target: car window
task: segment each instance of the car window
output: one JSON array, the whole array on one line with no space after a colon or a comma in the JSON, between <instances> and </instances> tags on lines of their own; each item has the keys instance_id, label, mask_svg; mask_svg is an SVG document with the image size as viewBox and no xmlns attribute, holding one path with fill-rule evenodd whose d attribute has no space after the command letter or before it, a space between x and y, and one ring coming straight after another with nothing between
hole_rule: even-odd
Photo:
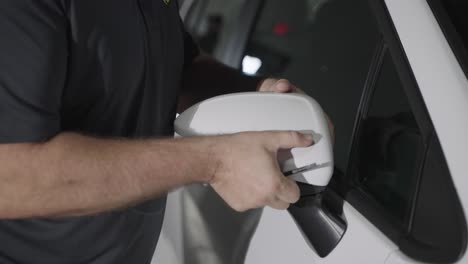
<instances>
[{"instance_id":1,"label":"car window","mask_svg":"<svg viewBox=\"0 0 468 264\"><path fill-rule=\"evenodd\" d=\"M439 23L465 73L468 77L468 7L468 1L464 0L427 0L432 8Z\"/></svg>"},{"instance_id":2,"label":"car window","mask_svg":"<svg viewBox=\"0 0 468 264\"><path fill-rule=\"evenodd\" d=\"M346 178L347 186L339 191L358 211L398 246L399 250L411 258L420 261L434 263L454 263L463 255L466 249L467 232L466 219L441 146L419 87L408 61L389 13L383 2L369 1L383 37L382 41L373 62L362 98L353 138L349 173Z\"/></svg>"},{"instance_id":3,"label":"car window","mask_svg":"<svg viewBox=\"0 0 468 264\"><path fill-rule=\"evenodd\" d=\"M468 16L466 15L468 11L468 2L463 0L443 0L443 5L447 13L457 32L461 38L464 43L465 47L468 47Z\"/></svg>"},{"instance_id":4,"label":"car window","mask_svg":"<svg viewBox=\"0 0 468 264\"><path fill-rule=\"evenodd\" d=\"M358 150L358 162L356 174L359 184L367 194L371 196L400 224L404 223L412 205L415 192L415 187L420 174L425 146L422 135L411 109L401 81L398 75L391 54L387 52L384 57L382 66L375 83L375 87L370 100L367 113L363 117L361 123L361 129Z\"/></svg>"},{"instance_id":5,"label":"car window","mask_svg":"<svg viewBox=\"0 0 468 264\"><path fill-rule=\"evenodd\" d=\"M232 0L228 1L222 0L198 0L192 5L184 23L188 31L194 38L202 50L204 52L213 56L220 43L220 41L225 33L235 26L236 20L240 13L243 4L246 0Z\"/></svg>"},{"instance_id":6,"label":"car window","mask_svg":"<svg viewBox=\"0 0 468 264\"><path fill-rule=\"evenodd\" d=\"M287 78L293 82L318 101L334 121L336 128L335 162L338 169L345 171L347 164L347 160L356 113L368 71L379 37L378 31L373 21L366 1L362 0L351 1L347 0L295 0L293 5L291 1L277 0L265 1L248 42L241 67L245 73L267 76L275 76Z\"/></svg>"}]
</instances>

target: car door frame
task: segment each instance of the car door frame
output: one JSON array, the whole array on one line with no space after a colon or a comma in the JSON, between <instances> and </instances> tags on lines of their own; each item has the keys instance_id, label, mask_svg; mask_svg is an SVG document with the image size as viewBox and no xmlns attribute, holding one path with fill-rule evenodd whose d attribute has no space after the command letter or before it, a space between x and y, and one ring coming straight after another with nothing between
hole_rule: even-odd
<instances>
[{"instance_id":1,"label":"car door frame","mask_svg":"<svg viewBox=\"0 0 468 264\"><path fill-rule=\"evenodd\" d=\"M360 191L352 174L348 172L348 177L345 181L348 185L346 199L351 204L397 245L399 246L400 250L408 256L421 261L434 262L455 262L463 256L466 249L467 231L463 208L439 142L438 137L433 125L419 86L391 16L384 0L378 1L369 1L383 35L385 42L392 57L397 71L402 83L407 98L427 146L426 151L430 148L436 150L440 164L440 173L436 175L426 172L427 164L422 167L413 194L413 203L410 215L405 224L404 229L400 229L388 221L389 217L377 209L363 191ZM421 209L423 203L432 208L432 204L439 203L444 205L432 221L437 221L446 230L434 236L428 226L423 224L417 217L434 215L429 209ZM429 189L433 189L435 184L439 184L443 187L436 197L427 195ZM429 237L420 241L415 233L417 228L421 239L421 232L426 232ZM430 154L426 153L423 162L428 163ZM359 112L360 116L365 110L363 105ZM356 155L352 152L349 158L353 159ZM363 102L367 99L364 89ZM351 167L356 162L350 162ZM429 250L428 244L433 244ZM429 184L427 179L432 179ZM353 146L352 151L357 149ZM348 169L352 172L353 168Z\"/></svg>"}]
</instances>

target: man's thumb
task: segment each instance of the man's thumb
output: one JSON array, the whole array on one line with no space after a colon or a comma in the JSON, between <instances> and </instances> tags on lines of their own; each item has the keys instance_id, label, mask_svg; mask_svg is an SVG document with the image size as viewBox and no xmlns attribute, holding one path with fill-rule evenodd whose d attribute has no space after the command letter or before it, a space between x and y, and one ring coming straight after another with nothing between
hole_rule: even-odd
<instances>
[{"instance_id":1,"label":"man's thumb","mask_svg":"<svg viewBox=\"0 0 468 264\"><path fill-rule=\"evenodd\" d=\"M303 134L299 132L293 131L289 131L285 132L278 132L278 136L274 138L276 145L278 149L290 149L300 147L306 147L311 146L314 142L313 136L310 134Z\"/></svg>"}]
</instances>

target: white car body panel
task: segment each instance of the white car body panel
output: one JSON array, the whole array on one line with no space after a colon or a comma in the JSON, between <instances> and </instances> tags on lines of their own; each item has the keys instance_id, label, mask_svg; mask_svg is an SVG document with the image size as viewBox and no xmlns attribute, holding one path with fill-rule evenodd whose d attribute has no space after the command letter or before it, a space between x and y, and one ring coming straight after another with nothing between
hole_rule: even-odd
<instances>
[{"instance_id":1,"label":"white car body panel","mask_svg":"<svg viewBox=\"0 0 468 264\"><path fill-rule=\"evenodd\" d=\"M181 190L177 190L168 194L166 208L163 225L156 250L151 264L163 263L174 264L184 264L183 231L182 233L183 220L181 196Z\"/></svg>"},{"instance_id":2,"label":"white car body panel","mask_svg":"<svg viewBox=\"0 0 468 264\"><path fill-rule=\"evenodd\" d=\"M295 148L290 151L290 156L279 160L280 166L283 172L300 171L296 173L292 173L291 178L297 181L317 186L327 186L330 181L334 168L333 145L326 117L319 103L308 95L300 94L288 94L248 92L244 93L236 93L214 97L194 105L179 115L174 123L176 135L185 136L204 136L228 134L250 131L274 131L291 130L313 135L315 143L311 147L301 148ZM302 168L313 165L323 165L311 170L302 170Z\"/></svg>"},{"instance_id":3,"label":"white car body panel","mask_svg":"<svg viewBox=\"0 0 468 264\"><path fill-rule=\"evenodd\" d=\"M397 250L391 254L387 259L385 262L385 264L422 264L422 262L417 262L411 259L398 250Z\"/></svg>"},{"instance_id":4,"label":"white car body panel","mask_svg":"<svg viewBox=\"0 0 468 264\"><path fill-rule=\"evenodd\" d=\"M261 219L250 245L245 264L268 263L320 264L333 263L368 263L370 264L383 263L389 254L397 249L395 245L348 203L345 203L343 209L348 221L348 229L342 240L331 254L325 258L318 257L308 244L297 227L294 221L288 212L275 210L270 208L265 208Z\"/></svg>"}]
</instances>

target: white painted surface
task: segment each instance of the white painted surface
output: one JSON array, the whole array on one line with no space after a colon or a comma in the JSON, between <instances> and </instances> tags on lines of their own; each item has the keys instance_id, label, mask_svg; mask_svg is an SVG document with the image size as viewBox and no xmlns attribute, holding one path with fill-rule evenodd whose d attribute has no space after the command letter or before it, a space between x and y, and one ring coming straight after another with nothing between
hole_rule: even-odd
<instances>
[{"instance_id":1,"label":"white painted surface","mask_svg":"<svg viewBox=\"0 0 468 264\"><path fill-rule=\"evenodd\" d=\"M334 263L339 264L346 263L373 264L384 263L387 256L398 248L391 241L369 222L357 211L353 207L346 203L343 210L348 222L348 229L343 239L334 251L327 257L323 259L317 256L305 240L289 213L267 208L265 209L256 232L251 242L245 264L271 263L318 264Z\"/></svg>"},{"instance_id":2,"label":"white painted surface","mask_svg":"<svg viewBox=\"0 0 468 264\"><path fill-rule=\"evenodd\" d=\"M409 258L400 251L398 250L397 250L391 254L387 259L385 263L386 264L422 264L422 262L417 262Z\"/></svg>"},{"instance_id":3,"label":"white painted surface","mask_svg":"<svg viewBox=\"0 0 468 264\"><path fill-rule=\"evenodd\" d=\"M320 105L312 98L306 95L297 94L260 93L253 92L226 95L215 97L202 102L188 109L177 118L175 124L176 133L183 136L216 135L252 131L280 130L297 131L314 134L315 145L305 148L296 148L291 151L292 159L280 160L282 171L286 172L316 163L318 165L325 165L319 169L302 172L290 177L296 180L318 186L327 186L333 173L333 150L331 137L326 117Z\"/></svg>"},{"instance_id":4,"label":"white painted surface","mask_svg":"<svg viewBox=\"0 0 468 264\"><path fill-rule=\"evenodd\" d=\"M168 196L165 216L161 233L155 253L151 264L184 264L184 259L183 236L182 230L183 222L181 199L182 189L171 192Z\"/></svg>"}]
</instances>

